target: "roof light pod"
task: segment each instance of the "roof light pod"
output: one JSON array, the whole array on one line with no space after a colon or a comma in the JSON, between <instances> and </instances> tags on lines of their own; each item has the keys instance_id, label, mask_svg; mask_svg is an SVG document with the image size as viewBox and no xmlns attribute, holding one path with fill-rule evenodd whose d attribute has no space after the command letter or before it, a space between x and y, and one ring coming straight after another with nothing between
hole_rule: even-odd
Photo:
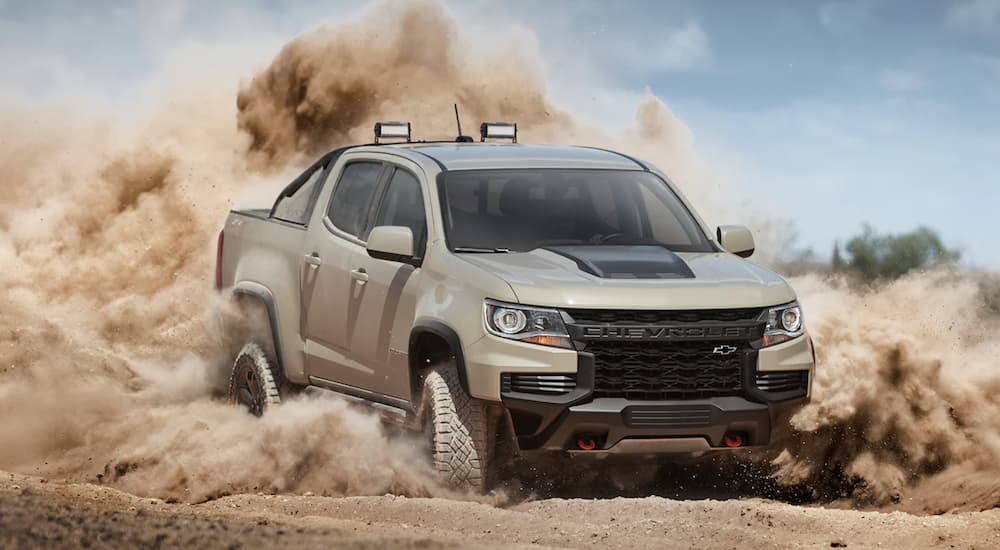
<instances>
[{"instance_id":1,"label":"roof light pod","mask_svg":"<svg viewBox=\"0 0 1000 550\"><path fill-rule=\"evenodd\" d=\"M488 139L510 139L513 143L517 143L517 127L516 123L500 122L485 122L481 124L481 141Z\"/></svg>"},{"instance_id":2,"label":"roof light pod","mask_svg":"<svg viewBox=\"0 0 1000 550\"><path fill-rule=\"evenodd\" d=\"M405 139L407 143L411 141L411 125L409 122L388 121L384 122L377 122L374 127L375 139L376 144L380 143L380 139Z\"/></svg>"}]
</instances>

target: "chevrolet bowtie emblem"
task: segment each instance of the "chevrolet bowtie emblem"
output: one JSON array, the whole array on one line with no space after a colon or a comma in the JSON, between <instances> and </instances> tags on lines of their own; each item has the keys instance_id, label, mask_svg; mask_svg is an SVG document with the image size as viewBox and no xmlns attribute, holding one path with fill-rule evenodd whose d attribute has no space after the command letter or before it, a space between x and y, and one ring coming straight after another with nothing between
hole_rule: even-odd
<instances>
[{"instance_id":1,"label":"chevrolet bowtie emblem","mask_svg":"<svg viewBox=\"0 0 1000 550\"><path fill-rule=\"evenodd\" d=\"M737 348L733 346L725 345L721 345L714 348L712 354L727 355L737 352Z\"/></svg>"}]
</instances>

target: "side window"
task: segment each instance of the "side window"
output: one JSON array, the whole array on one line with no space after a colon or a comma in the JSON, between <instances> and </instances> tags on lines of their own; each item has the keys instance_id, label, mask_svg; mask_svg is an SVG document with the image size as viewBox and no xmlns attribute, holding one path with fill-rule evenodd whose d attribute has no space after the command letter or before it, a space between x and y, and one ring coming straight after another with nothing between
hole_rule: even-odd
<instances>
[{"instance_id":1,"label":"side window","mask_svg":"<svg viewBox=\"0 0 1000 550\"><path fill-rule=\"evenodd\" d=\"M272 217L284 221L303 225L307 224L311 213L311 209L320 188L319 182L323 179L325 166L318 166L307 179L293 194L280 198L274 208Z\"/></svg>"},{"instance_id":2,"label":"side window","mask_svg":"<svg viewBox=\"0 0 1000 550\"><path fill-rule=\"evenodd\" d=\"M335 188L328 212L328 216L336 227L354 236L361 236L366 224L368 214L377 187L378 179L382 169L382 164L373 162L355 162L346 166Z\"/></svg>"},{"instance_id":3,"label":"side window","mask_svg":"<svg viewBox=\"0 0 1000 550\"><path fill-rule=\"evenodd\" d=\"M385 225L410 227L413 235L414 248L418 255L422 255L426 234L426 216L420 183L418 179L411 173L401 169L397 169L390 182L376 218L375 226Z\"/></svg>"}]
</instances>

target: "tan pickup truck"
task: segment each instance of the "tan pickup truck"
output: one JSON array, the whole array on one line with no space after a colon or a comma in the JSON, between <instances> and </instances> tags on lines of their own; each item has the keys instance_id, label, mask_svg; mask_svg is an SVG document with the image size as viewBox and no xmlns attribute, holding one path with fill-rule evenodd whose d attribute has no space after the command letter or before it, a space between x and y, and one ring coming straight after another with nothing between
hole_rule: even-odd
<instances>
[{"instance_id":1,"label":"tan pickup truck","mask_svg":"<svg viewBox=\"0 0 1000 550\"><path fill-rule=\"evenodd\" d=\"M604 149L518 144L510 125L482 125L483 139L501 135L514 142L410 142L409 127L384 123L376 138L399 137L403 142L348 147L329 152L287 186L270 209L232 211L219 238L217 283L248 316L255 312L265 319L266 329L241 341L230 382L231 398L258 416L304 386L337 392L396 417L428 438L434 468L454 485L482 488L490 484L500 446L530 460L537 452L596 456L690 454L765 446L786 414L809 400L815 354L794 292L781 277L745 259L755 251L752 235L744 226L723 226L711 231L668 177L646 162Z\"/></svg>"}]
</instances>

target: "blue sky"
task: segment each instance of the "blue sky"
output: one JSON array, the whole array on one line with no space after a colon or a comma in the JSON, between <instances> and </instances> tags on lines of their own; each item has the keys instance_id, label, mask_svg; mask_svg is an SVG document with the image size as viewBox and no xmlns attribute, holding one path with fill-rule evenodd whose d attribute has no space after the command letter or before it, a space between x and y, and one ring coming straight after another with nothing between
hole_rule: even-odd
<instances>
[{"instance_id":1,"label":"blue sky","mask_svg":"<svg viewBox=\"0 0 1000 550\"><path fill-rule=\"evenodd\" d=\"M905 231L924 223L940 231L950 245L963 248L967 264L1000 268L999 209L1000 183L1000 0L754 1L547 2L525 1L498 3L483 1L445 1L470 35L487 37L490 26L515 27L534 39L542 58L551 95L558 104L598 125L614 128L630 124L637 100L647 88L657 95L692 129L700 154L734 180L756 206L796 220L800 245L828 255L833 240L855 234L866 220L882 231ZM352 17L365 7L363 2L23 2L0 0L0 93L40 97L68 90L90 90L94 96L112 98L157 70L170 50L186 42L241 44L254 52L257 67L268 59L282 42L313 26Z\"/></svg>"}]
</instances>

